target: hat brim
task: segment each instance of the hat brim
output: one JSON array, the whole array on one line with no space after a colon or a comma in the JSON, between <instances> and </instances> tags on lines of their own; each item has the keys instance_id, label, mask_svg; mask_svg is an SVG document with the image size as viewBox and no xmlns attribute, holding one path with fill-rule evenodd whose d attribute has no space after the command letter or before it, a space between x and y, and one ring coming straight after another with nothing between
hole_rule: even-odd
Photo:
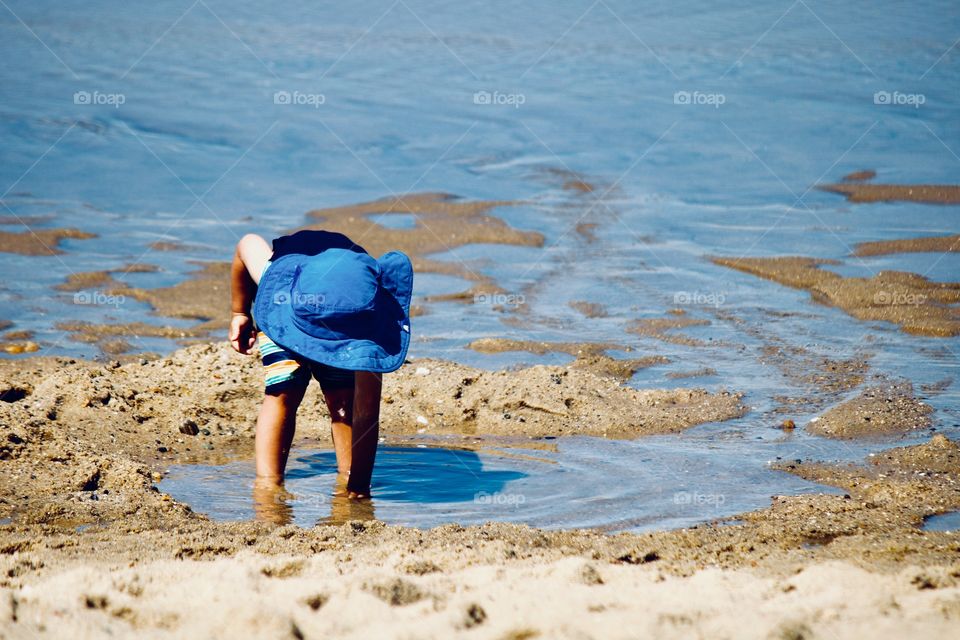
<instances>
[{"instance_id":1,"label":"hat brim","mask_svg":"<svg viewBox=\"0 0 960 640\"><path fill-rule=\"evenodd\" d=\"M269 265L262 275L253 307L253 315L258 328L278 345L310 360L341 369L385 373L397 370L405 361L410 339L409 310L413 286L413 269L409 258L401 252L393 251L385 254L377 260L381 269L381 286L374 303L375 322L346 339L336 340L321 339L303 332L293 320L293 305L288 304L297 268L312 257L299 254L291 254L280 257Z\"/></svg>"}]
</instances>

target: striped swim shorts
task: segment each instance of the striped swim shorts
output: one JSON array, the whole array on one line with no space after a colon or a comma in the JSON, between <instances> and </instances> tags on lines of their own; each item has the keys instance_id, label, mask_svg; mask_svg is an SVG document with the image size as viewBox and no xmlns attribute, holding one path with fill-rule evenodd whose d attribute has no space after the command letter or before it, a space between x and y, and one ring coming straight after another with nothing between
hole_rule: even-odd
<instances>
[{"instance_id":1,"label":"striped swim shorts","mask_svg":"<svg viewBox=\"0 0 960 640\"><path fill-rule=\"evenodd\" d=\"M312 375L320 384L324 390L348 388L354 386L354 372L329 366L306 359L278 345L261 331L258 336L258 344L264 367L265 379L265 391L269 394L278 393L290 388L295 388L306 384Z\"/></svg>"}]
</instances>

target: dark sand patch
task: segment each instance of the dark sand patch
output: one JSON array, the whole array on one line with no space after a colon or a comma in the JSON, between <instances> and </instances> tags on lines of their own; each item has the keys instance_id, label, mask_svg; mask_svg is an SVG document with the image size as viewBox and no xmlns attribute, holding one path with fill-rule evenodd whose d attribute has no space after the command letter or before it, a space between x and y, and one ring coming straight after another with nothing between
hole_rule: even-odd
<instances>
[{"instance_id":1,"label":"dark sand patch","mask_svg":"<svg viewBox=\"0 0 960 640\"><path fill-rule=\"evenodd\" d=\"M579 312L588 318L600 318L607 317L609 315L605 306L601 304L597 303L582 301L572 301L568 304L571 308Z\"/></svg>"},{"instance_id":2,"label":"dark sand patch","mask_svg":"<svg viewBox=\"0 0 960 640\"><path fill-rule=\"evenodd\" d=\"M94 234L71 228L31 230L18 233L0 231L0 252L34 256L45 256L63 254L58 245L63 239L89 239L97 236Z\"/></svg>"},{"instance_id":3,"label":"dark sand patch","mask_svg":"<svg viewBox=\"0 0 960 640\"><path fill-rule=\"evenodd\" d=\"M581 222L576 225L575 232L589 243L594 243L597 239L597 237L594 230L600 225L598 223L586 222Z\"/></svg>"},{"instance_id":4,"label":"dark sand patch","mask_svg":"<svg viewBox=\"0 0 960 640\"><path fill-rule=\"evenodd\" d=\"M794 383L813 388L826 395L834 395L851 390L862 384L869 369L868 361L862 357L841 360L818 355L805 348L779 341L775 343L772 342L762 347L762 362L775 365Z\"/></svg>"},{"instance_id":5,"label":"dark sand patch","mask_svg":"<svg viewBox=\"0 0 960 640\"><path fill-rule=\"evenodd\" d=\"M601 188L600 184L581 173L562 168L552 167L543 169L542 174L549 182L554 183L559 182L560 187L566 191L571 191L582 194L589 194Z\"/></svg>"},{"instance_id":6,"label":"dark sand patch","mask_svg":"<svg viewBox=\"0 0 960 640\"><path fill-rule=\"evenodd\" d=\"M710 320L694 318L687 316L685 311L678 309L670 311L670 316L661 318L646 318L633 321L627 328L628 332L656 339L670 343L688 346L705 346L711 343L702 340L669 332L693 326L705 326L710 324Z\"/></svg>"},{"instance_id":7,"label":"dark sand patch","mask_svg":"<svg viewBox=\"0 0 960 640\"><path fill-rule=\"evenodd\" d=\"M700 377L709 377L718 375L718 372L714 369L710 367L706 367L695 370L678 372L668 372L665 377L669 379L686 379Z\"/></svg>"},{"instance_id":8,"label":"dark sand patch","mask_svg":"<svg viewBox=\"0 0 960 640\"><path fill-rule=\"evenodd\" d=\"M176 327L168 325L153 325L141 322L129 323L96 323L65 321L56 325L59 329L72 332L71 339L80 342L96 344L105 355L117 355L137 349L139 336L158 337L176 339L185 344L191 339L208 337L215 332L226 332L230 318L229 263L197 263L200 267L191 278L172 286L149 289L134 288L115 278L113 274L125 272L148 272L157 270L153 265L137 264L111 270L77 273L58 286L59 290L74 291L98 287L107 295L130 298L147 303L152 307L154 315L201 321L190 327Z\"/></svg>"},{"instance_id":9,"label":"dark sand patch","mask_svg":"<svg viewBox=\"0 0 960 640\"><path fill-rule=\"evenodd\" d=\"M883 271L870 278L846 278L833 272L821 269L820 265L838 263L834 261L802 257L748 258L732 258L712 257L714 263L793 287L808 290L816 301L841 309L859 320L891 322L900 325L903 331L913 334L944 337L960 334L960 312L953 305L960 302L960 283L938 283L909 272Z\"/></svg>"},{"instance_id":10,"label":"dark sand patch","mask_svg":"<svg viewBox=\"0 0 960 640\"><path fill-rule=\"evenodd\" d=\"M229 280L230 262L213 262L211 263L193 263L199 265L200 269L192 274L191 278L173 286L153 289L143 289L124 286L109 290L111 294L127 296L150 304L157 315L202 321L201 330L210 331L228 328L230 314L230 284Z\"/></svg>"},{"instance_id":11,"label":"dark sand patch","mask_svg":"<svg viewBox=\"0 0 960 640\"><path fill-rule=\"evenodd\" d=\"M148 246L151 250L164 252L183 251L190 249L190 247L178 241L155 241Z\"/></svg>"},{"instance_id":12,"label":"dark sand patch","mask_svg":"<svg viewBox=\"0 0 960 640\"><path fill-rule=\"evenodd\" d=\"M879 202L905 201L936 204L955 204L960 203L960 186L954 185L904 185L856 183L820 184L817 189L844 195L848 201L860 203Z\"/></svg>"},{"instance_id":13,"label":"dark sand patch","mask_svg":"<svg viewBox=\"0 0 960 640\"><path fill-rule=\"evenodd\" d=\"M872 170L859 170L843 176L842 180L846 182L861 182L870 180L876 177L876 171Z\"/></svg>"},{"instance_id":14,"label":"dark sand patch","mask_svg":"<svg viewBox=\"0 0 960 640\"><path fill-rule=\"evenodd\" d=\"M0 225L23 225L42 224L54 219L54 216L48 215L32 215L18 216L0 215Z\"/></svg>"},{"instance_id":15,"label":"dark sand patch","mask_svg":"<svg viewBox=\"0 0 960 640\"><path fill-rule=\"evenodd\" d=\"M856 245L853 255L858 256L873 256L903 253L924 252L935 252L940 253L960 251L960 233L955 235L901 239L888 241L877 241L860 243Z\"/></svg>"},{"instance_id":16,"label":"dark sand patch","mask_svg":"<svg viewBox=\"0 0 960 640\"><path fill-rule=\"evenodd\" d=\"M628 380L640 369L655 365L669 363L668 359L659 355L640 358L621 359L608 356L607 351L632 351L632 347L609 343L542 342L499 338L484 338L472 342L467 347L482 353L499 353L517 351L524 351L539 355L555 352L566 353L575 357L571 366L622 380Z\"/></svg>"},{"instance_id":17,"label":"dark sand patch","mask_svg":"<svg viewBox=\"0 0 960 640\"><path fill-rule=\"evenodd\" d=\"M97 287L113 289L126 286L121 282L115 279L112 274L142 273L155 272L159 271L159 267L150 264L134 263L112 269L88 272L78 272L70 274L65 282L55 286L55 289L63 291L78 291Z\"/></svg>"},{"instance_id":18,"label":"dark sand patch","mask_svg":"<svg viewBox=\"0 0 960 640\"><path fill-rule=\"evenodd\" d=\"M854 398L832 408L807 426L808 431L822 436L841 439L867 438L903 434L914 430L929 428L932 424L931 415L933 408L915 397L910 382L877 386L866 389Z\"/></svg>"},{"instance_id":19,"label":"dark sand patch","mask_svg":"<svg viewBox=\"0 0 960 640\"><path fill-rule=\"evenodd\" d=\"M101 324L78 321L62 322L55 324L56 329L71 332L70 339L79 342L97 345L103 354L114 356L124 354L142 347L141 338L146 337L173 339L186 344L189 338L197 339L208 334L205 329L197 327L174 327L166 325L155 325L139 322L115 324Z\"/></svg>"}]
</instances>

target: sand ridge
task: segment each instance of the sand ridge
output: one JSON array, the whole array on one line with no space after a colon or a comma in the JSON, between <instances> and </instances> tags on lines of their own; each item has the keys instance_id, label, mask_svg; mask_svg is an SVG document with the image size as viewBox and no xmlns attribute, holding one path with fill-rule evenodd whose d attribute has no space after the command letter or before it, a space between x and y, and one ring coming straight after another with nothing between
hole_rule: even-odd
<instances>
[{"instance_id":1,"label":"sand ridge","mask_svg":"<svg viewBox=\"0 0 960 640\"><path fill-rule=\"evenodd\" d=\"M900 325L903 331L919 335L946 337L960 334L960 312L954 305L960 301L960 282L934 282L915 273L895 271L882 271L870 278L845 277L820 267L824 265L839 264L835 261L795 256L769 258L743 258L711 257L713 263L777 282L784 285L809 291L816 301L838 308L860 320L882 320Z\"/></svg>"}]
</instances>

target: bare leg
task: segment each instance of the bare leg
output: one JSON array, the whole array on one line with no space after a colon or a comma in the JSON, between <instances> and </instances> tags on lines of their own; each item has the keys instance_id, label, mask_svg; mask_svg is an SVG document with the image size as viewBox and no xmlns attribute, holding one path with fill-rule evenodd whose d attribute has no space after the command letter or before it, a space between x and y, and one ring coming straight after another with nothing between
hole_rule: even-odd
<instances>
[{"instance_id":1,"label":"bare leg","mask_svg":"<svg viewBox=\"0 0 960 640\"><path fill-rule=\"evenodd\" d=\"M352 457L347 487L348 495L353 498L368 498L370 494L370 484L379 438L379 415L382 384L382 374L359 371L355 374L352 439Z\"/></svg>"},{"instance_id":2,"label":"bare leg","mask_svg":"<svg viewBox=\"0 0 960 640\"><path fill-rule=\"evenodd\" d=\"M290 447L294 436L296 412L307 388L305 383L304 386L291 388L276 394L266 394L259 415L256 428L255 453L257 478L263 481L271 481L276 484L282 484Z\"/></svg>"},{"instance_id":3,"label":"bare leg","mask_svg":"<svg viewBox=\"0 0 960 640\"><path fill-rule=\"evenodd\" d=\"M338 474L333 495L347 495L346 486L352 461L351 455L354 393L354 387L322 389L331 418L331 431L337 462Z\"/></svg>"}]
</instances>

